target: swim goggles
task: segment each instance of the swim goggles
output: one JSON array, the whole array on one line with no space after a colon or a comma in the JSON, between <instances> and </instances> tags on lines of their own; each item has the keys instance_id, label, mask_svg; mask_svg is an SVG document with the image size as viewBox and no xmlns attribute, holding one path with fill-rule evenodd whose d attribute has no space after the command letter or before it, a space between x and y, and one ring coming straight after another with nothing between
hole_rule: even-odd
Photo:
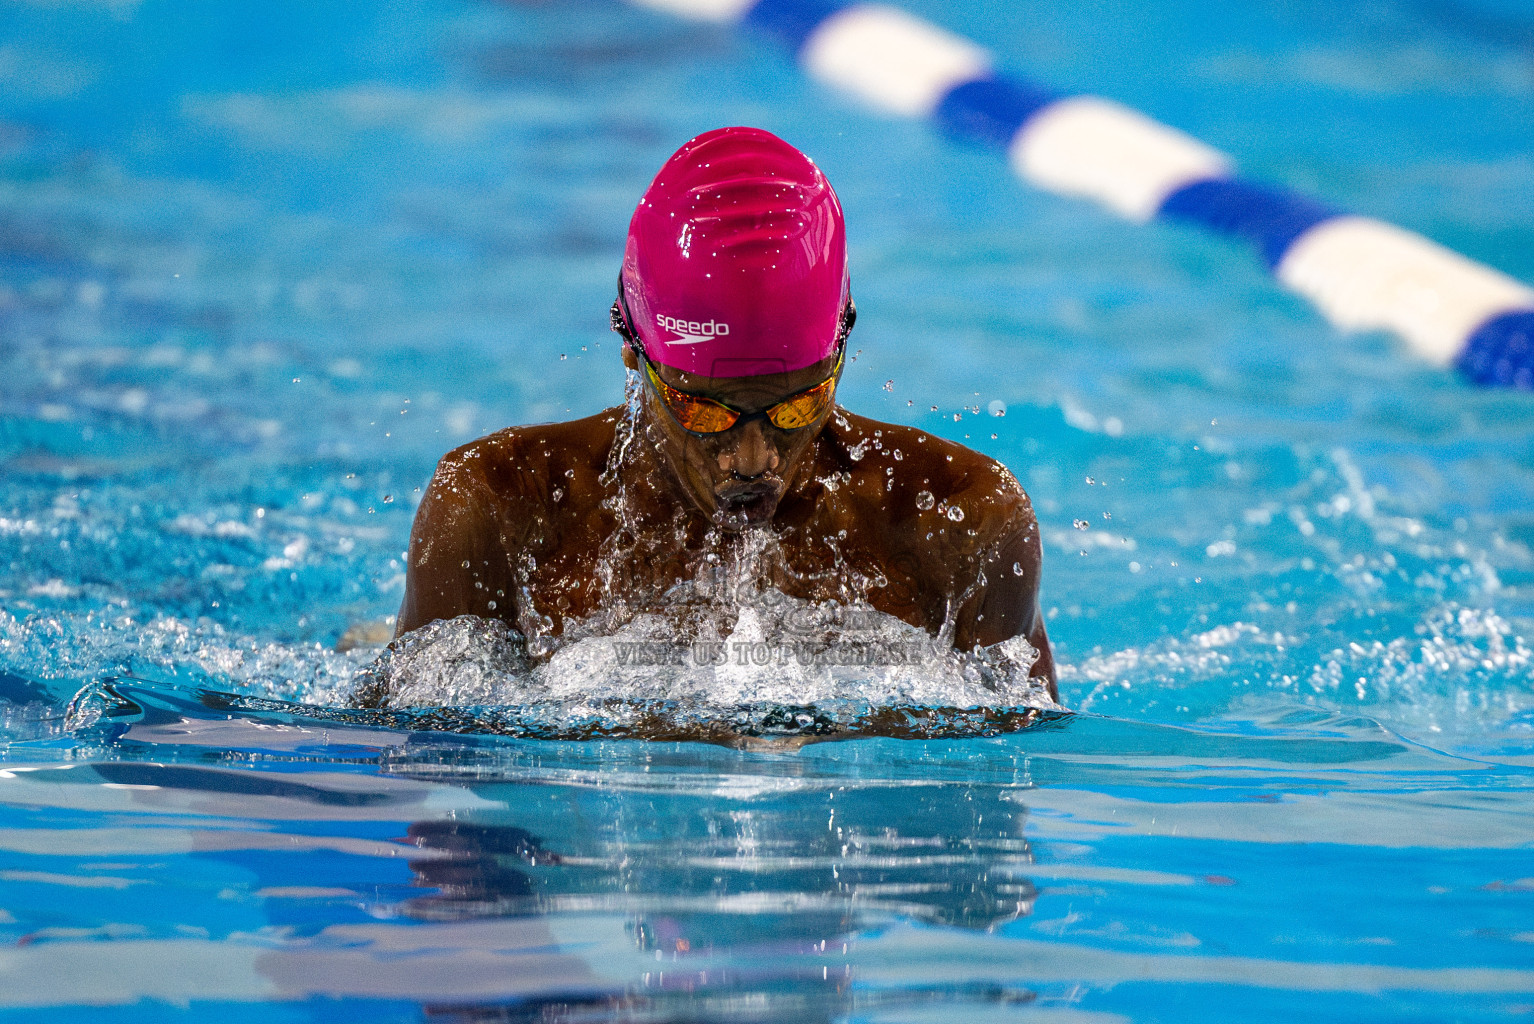
<instances>
[{"instance_id":1,"label":"swim goggles","mask_svg":"<svg viewBox=\"0 0 1534 1024\"><path fill-rule=\"evenodd\" d=\"M645 377L670 414L685 431L701 435L712 435L728 431L744 417L764 416L775 428L787 431L802 429L818 421L833 405L835 386L843 365L846 337L855 319L855 309L850 302L842 315L838 333L837 358L829 376L821 382L787 397L755 414L746 413L718 400L678 389L662 380L645 352L636 332L630 328L626 301L620 280L619 295L611 310L612 329L623 337L638 356Z\"/></svg>"}]
</instances>

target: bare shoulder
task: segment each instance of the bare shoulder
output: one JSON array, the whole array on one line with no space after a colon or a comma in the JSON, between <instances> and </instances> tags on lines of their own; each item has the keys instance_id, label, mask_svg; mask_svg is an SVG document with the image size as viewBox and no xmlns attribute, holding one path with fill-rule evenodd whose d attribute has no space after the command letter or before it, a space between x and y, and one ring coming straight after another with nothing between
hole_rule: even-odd
<instances>
[{"instance_id":1,"label":"bare shoulder","mask_svg":"<svg viewBox=\"0 0 1534 1024\"><path fill-rule=\"evenodd\" d=\"M979 452L916 427L880 422L839 409L825 432L831 456L851 478L850 489L857 499L869 503L887 521L927 532L936 527L958 538L969 538L984 546L1002 535L1033 527L1034 515L1028 497L1012 472L1004 464Z\"/></svg>"},{"instance_id":2,"label":"bare shoulder","mask_svg":"<svg viewBox=\"0 0 1534 1024\"><path fill-rule=\"evenodd\" d=\"M544 504L555 488L580 486L598 477L606 463L620 409L609 409L590 417L564 422L508 427L454 448L439 460L431 487L439 501L461 494L467 501L475 495L494 498L501 502L533 501Z\"/></svg>"},{"instance_id":3,"label":"bare shoulder","mask_svg":"<svg viewBox=\"0 0 1534 1024\"><path fill-rule=\"evenodd\" d=\"M521 552L549 543L555 517L548 513L561 499L560 488L595 487L611 446L617 409L567 423L511 427L459 446L442 457L417 511L410 540L405 593L396 625L398 635L431 621L466 614L507 617L510 607L504 596L516 587L512 560Z\"/></svg>"}]
</instances>

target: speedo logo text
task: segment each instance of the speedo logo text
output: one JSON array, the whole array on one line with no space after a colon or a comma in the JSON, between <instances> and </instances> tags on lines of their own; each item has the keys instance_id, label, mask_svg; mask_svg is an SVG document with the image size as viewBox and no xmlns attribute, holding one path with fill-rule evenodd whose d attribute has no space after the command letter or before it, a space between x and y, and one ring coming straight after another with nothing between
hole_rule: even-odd
<instances>
[{"instance_id":1,"label":"speedo logo text","mask_svg":"<svg viewBox=\"0 0 1534 1024\"><path fill-rule=\"evenodd\" d=\"M671 344L698 344L715 337L728 335L730 331L729 325L723 322L712 320L702 322L685 320L666 315L657 315L656 322L658 327L670 331L679 336Z\"/></svg>"}]
</instances>

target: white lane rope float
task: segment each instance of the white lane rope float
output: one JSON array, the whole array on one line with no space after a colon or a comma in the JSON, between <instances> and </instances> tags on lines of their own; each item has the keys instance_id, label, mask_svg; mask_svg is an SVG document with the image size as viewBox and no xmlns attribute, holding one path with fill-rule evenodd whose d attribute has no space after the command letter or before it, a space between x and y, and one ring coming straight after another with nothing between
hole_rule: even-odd
<instances>
[{"instance_id":1,"label":"white lane rope float","mask_svg":"<svg viewBox=\"0 0 1534 1024\"><path fill-rule=\"evenodd\" d=\"M1329 321L1343 331L1389 330L1397 334L1418 354L1437 366L1455 366L1476 383L1534 389L1534 288L1414 233L1374 219L1352 214L1273 185L1240 178L1230 156L1111 100L1090 96L1060 96L1033 84L998 75L985 48L891 6L825 0L629 0L636 5L691 19L752 25L788 45L811 76L896 115L930 119L953 133L1002 149L1019 178L1051 192L1093 200L1133 222L1181 221L1254 244L1277 280L1312 301Z\"/></svg>"}]
</instances>

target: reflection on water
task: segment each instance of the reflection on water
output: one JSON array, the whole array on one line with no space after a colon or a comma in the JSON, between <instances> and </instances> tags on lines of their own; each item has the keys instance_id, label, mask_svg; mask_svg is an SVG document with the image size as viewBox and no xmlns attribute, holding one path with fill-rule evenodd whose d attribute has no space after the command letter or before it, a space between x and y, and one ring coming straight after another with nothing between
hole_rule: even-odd
<instances>
[{"instance_id":1,"label":"reflection on water","mask_svg":"<svg viewBox=\"0 0 1534 1024\"><path fill-rule=\"evenodd\" d=\"M1029 913L1037 892L1024 874L1031 859L1021 830L1026 810L991 787L915 787L895 814L885 789L818 789L781 794L767 807L749 808L717 803L706 791L687 798L635 796L605 801L610 818L588 807L574 830L565 810L539 806L541 793L530 789L501 794L510 808L529 807L527 818L561 830L556 850L521 825L435 820L412 823L407 834L427 857L410 862L417 884L435 891L403 902L400 911L417 920L461 922L482 919L526 921L544 915L622 915L622 936L647 963L637 986L595 995L563 993L506 1006L432 1004L427 1013L468 1020L561 1020L622 1014L624 1019L707 1019L727 1012L731 1020L832 1021L868 1004L855 999L848 945L859 933L903 919L983 931ZM1027 990L993 987L918 990L878 1001L1026 1000Z\"/></svg>"},{"instance_id":2,"label":"reflection on water","mask_svg":"<svg viewBox=\"0 0 1534 1024\"><path fill-rule=\"evenodd\" d=\"M1322 998L1339 1019L1490 1019L1534 995L1526 928L1534 894L1525 866L1534 777L1519 763L1449 757L1398 739L1369 722L1299 712L1215 734L1072 714L994 738L905 741L874 738L750 749L677 742L558 741L416 730L402 711L395 727L330 710L122 680L86 690L70 710L72 729L11 739L0 781L0 1008L53 1007L70 1022L89 1004L113 1021L152 1006L198 1019L264 1003L288 1003L306 1019L494 1021L956 1021L1133 1019L1150 1006L1172 1012L1221 985L1289 1017Z\"/></svg>"},{"instance_id":3,"label":"reflection on water","mask_svg":"<svg viewBox=\"0 0 1534 1024\"><path fill-rule=\"evenodd\" d=\"M135 852L180 853L255 877L219 889L217 899L259 904L268 924L252 949L249 935L213 934L215 959L232 957L263 997L411 995L429 1020L681 1020L828 1021L880 1007L1016 1003L1033 998L1025 985L914 983L871 992L857 984L851 949L858 938L902 922L985 933L1029 915L1038 893L1026 874L1032 861L1016 786L913 778L895 781L839 776L769 754L779 772L740 771L739 754L667 744L505 746L495 738L392 731L295 713L295 707L123 681L87 689L69 709L82 763L0 771L0 784L11 803L136 821L132 834L52 832L60 851L131 858ZM140 862L119 864L115 886L199 887ZM155 927L115 936L154 960L144 945L184 930L171 912ZM27 947L79 940L93 929L34 928L18 938ZM108 1002L165 994L140 978L116 992L97 993ZM80 967L92 973L112 960L89 949ZM39 982L15 995L22 1004L52 990ZM199 980L212 999L227 982Z\"/></svg>"}]
</instances>

